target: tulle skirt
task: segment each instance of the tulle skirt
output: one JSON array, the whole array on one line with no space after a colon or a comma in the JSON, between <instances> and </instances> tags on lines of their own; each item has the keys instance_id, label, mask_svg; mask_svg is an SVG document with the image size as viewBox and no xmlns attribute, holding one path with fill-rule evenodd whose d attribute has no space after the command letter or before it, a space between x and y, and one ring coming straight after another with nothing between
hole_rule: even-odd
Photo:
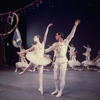
<instances>
[{"instance_id":1,"label":"tulle skirt","mask_svg":"<svg viewBox=\"0 0 100 100\"><path fill-rule=\"evenodd\" d=\"M28 67L28 63L23 61L24 62L17 62L16 65L17 66L19 67L17 68Z\"/></svg>"},{"instance_id":2,"label":"tulle skirt","mask_svg":"<svg viewBox=\"0 0 100 100\"><path fill-rule=\"evenodd\" d=\"M40 65L46 66L46 65L50 64L52 60L51 60L49 55L44 55L44 57L42 57L39 55L34 54L33 50L32 52L28 52L26 55L27 60L28 60L37 66Z\"/></svg>"},{"instance_id":3,"label":"tulle skirt","mask_svg":"<svg viewBox=\"0 0 100 100\"><path fill-rule=\"evenodd\" d=\"M74 61L75 60L69 60L68 63L70 67L76 66L80 66L81 64L78 60Z\"/></svg>"},{"instance_id":4,"label":"tulle skirt","mask_svg":"<svg viewBox=\"0 0 100 100\"><path fill-rule=\"evenodd\" d=\"M88 66L90 66L88 65L92 66L96 64L92 61L91 61L86 60L82 61L82 64L87 67Z\"/></svg>"},{"instance_id":5,"label":"tulle skirt","mask_svg":"<svg viewBox=\"0 0 100 100\"><path fill-rule=\"evenodd\" d=\"M100 59L99 61L95 61L95 65L98 67L100 67Z\"/></svg>"}]
</instances>

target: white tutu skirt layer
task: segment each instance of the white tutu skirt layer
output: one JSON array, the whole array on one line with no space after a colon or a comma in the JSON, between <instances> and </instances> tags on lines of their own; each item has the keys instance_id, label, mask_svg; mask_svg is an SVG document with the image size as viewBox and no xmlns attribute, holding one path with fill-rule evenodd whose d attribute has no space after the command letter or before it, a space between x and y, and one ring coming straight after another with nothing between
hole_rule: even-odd
<instances>
[{"instance_id":1,"label":"white tutu skirt layer","mask_svg":"<svg viewBox=\"0 0 100 100\"><path fill-rule=\"evenodd\" d=\"M16 65L17 66L19 67L17 68L28 67L28 63L26 62L17 62Z\"/></svg>"},{"instance_id":2,"label":"white tutu skirt layer","mask_svg":"<svg viewBox=\"0 0 100 100\"><path fill-rule=\"evenodd\" d=\"M71 60L68 61L69 67L73 67L74 66L74 62Z\"/></svg>"},{"instance_id":3,"label":"white tutu skirt layer","mask_svg":"<svg viewBox=\"0 0 100 100\"><path fill-rule=\"evenodd\" d=\"M80 66L81 64L78 60L74 61L73 60L69 60L68 63L70 67L76 66Z\"/></svg>"},{"instance_id":4,"label":"white tutu skirt layer","mask_svg":"<svg viewBox=\"0 0 100 100\"><path fill-rule=\"evenodd\" d=\"M75 66L80 66L82 64L78 61L79 60L75 61Z\"/></svg>"},{"instance_id":5,"label":"white tutu skirt layer","mask_svg":"<svg viewBox=\"0 0 100 100\"><path fill-rule=\"evenodd\" d=\"M95 61L95 65L98 67L100 67L100 61L96 62Z\"/></svg>"},{"instance_id":6,"label":"white tutu skirt layer","mask_svg":"<svg viewBox=\"0 0 100 100\"><path fill-rule=\"evenodd\" d=\"M96 64L92 61L85 60L81 63L85 65L83 66L87 66L86 67L90 65L91 66L95 65Z\"/></svg>"},{"instance_id":7,"label":"white tutu skirt layer","mask_svg":"<svg viewBox=\"0 0 100 100\"><path fill-rule=\"evenodd\" d=\"M28 52L26 55L27 60L28 60L37 66L40 65L46 66L47 65L51 63L53 61L51 60L49 55L44 55L44 57L40 57L39 55L34 54L34 52Z\"/></svg>"}]
</instances>

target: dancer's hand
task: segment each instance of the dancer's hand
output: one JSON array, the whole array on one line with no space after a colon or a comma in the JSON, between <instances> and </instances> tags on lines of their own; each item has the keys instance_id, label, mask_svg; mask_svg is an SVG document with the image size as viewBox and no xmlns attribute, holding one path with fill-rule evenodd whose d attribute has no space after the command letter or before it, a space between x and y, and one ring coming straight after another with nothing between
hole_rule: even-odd
<instances>
[{"instance_id":1,"label":"dancer's hand","mask_svg":"<svg viewBox=\"0 0 100 100\"><path fill-rule=\"evenodd\" d=\"M52 26L53 24L54 23L50 23L48 26L48 28Z\"/></svg>"},{"instance_id":2,"label":"dancer's hand","mask_svg":"<svg viewBox=\"0 0 100 100\"><path fill-rule=\"evenodd\" d=\"M20 52L17 52L18 55L20 55Z\"/></svg>"},{"instance_id":3,"label":"dancer's hand","mask_svg":"<svg viewBox=\"0 0 100 100\"><path fill-rule=\"evenodd\" d=\"M75 26L77 26L80 22L81 21L77 19L75 22Z\"/></svg>"}]
</instances>

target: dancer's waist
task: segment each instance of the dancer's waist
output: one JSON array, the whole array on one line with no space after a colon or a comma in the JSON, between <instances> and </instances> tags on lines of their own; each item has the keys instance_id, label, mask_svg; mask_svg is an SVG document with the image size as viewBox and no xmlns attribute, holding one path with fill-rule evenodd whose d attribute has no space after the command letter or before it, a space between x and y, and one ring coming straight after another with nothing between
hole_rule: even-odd
<instances>
[{"instance_id":1,"label":"dancer's waist","mask_svg":"<svg viewBox=\"0 0 100 100\"><path fill-rule=\"evenodd\" d=\"M66 56L59 56L58 58L57 56L55 62L68 62L68 60Z\"/></svg>"}]
</instances>

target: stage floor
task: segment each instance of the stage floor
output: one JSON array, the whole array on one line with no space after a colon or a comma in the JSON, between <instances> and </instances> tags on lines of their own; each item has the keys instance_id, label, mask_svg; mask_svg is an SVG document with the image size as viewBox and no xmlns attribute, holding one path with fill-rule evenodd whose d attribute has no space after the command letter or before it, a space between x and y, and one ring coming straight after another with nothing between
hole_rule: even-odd
<instances>
[{"instance_id":1,"label":"stage floor","mask_svg":"<svg viewBox=\"0 0 100 100\"><path fill-rule=\"evenodd\" d=\"M86 70L81 72L79 71L68 70L66 73L66 84L63 92L63 96L59 98L56 98L55 95L51 95L50 93L54 91L55 88L54 83L53 72L52 70L48 72L44 71L43 83L44 85L44 94L45 95L41 96L39 91L38 93L38 71L34 72L26 72L25 74L21 75L19 75L20 70L16 73L14 72L14 68L12 69L6 69L0 70L0 100L100 100L100 73L98 73L94 71L86 71Z\"/></svg>"}]
</instances>

